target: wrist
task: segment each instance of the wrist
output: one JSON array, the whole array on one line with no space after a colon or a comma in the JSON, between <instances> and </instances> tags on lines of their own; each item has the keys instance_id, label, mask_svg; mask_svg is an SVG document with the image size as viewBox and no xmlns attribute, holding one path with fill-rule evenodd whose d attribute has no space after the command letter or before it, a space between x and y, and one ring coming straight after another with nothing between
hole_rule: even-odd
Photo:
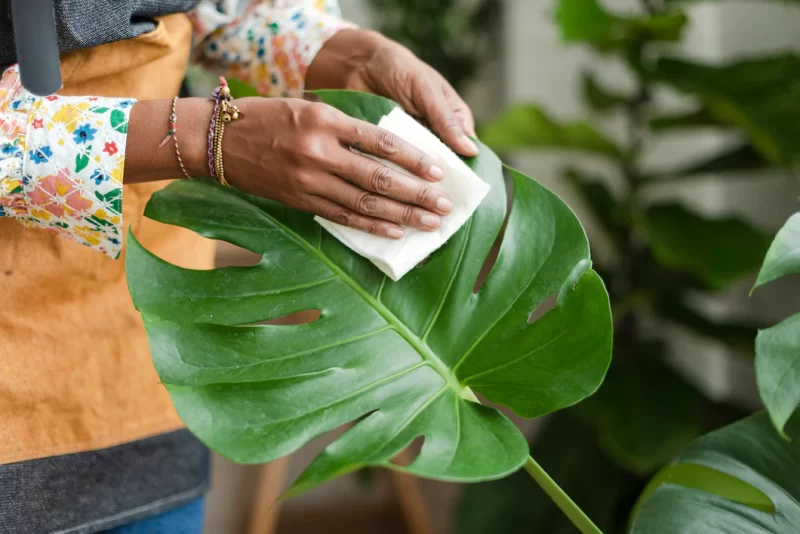
<instances>
[{"instance_id":1,"label":"wrist","mask_svg":"<svg viewBox=\"0 0 800 534\"><path fill-rule=\"evenodd\" d=\"M183 162L190 176L194 178L209 176L207 153L208 145L208 135L214 104L212 100L205 98L181 98L177 104L178 128L177 133Z\"/></svg>"},{"instance_id":2,"label":"wrist","mask_svg":"<svg viewBox=\"0 0 800 534\"><path fill-rule=\"evenodd\" d=\"M353 88L352 78L362 72L376 52L392 42L381 34L372 30L356 29L343 29L338 32L325 43L309 66L305 80L306 88L311 90L322 89L334 89Z\"/></svg>"}]
</instances>

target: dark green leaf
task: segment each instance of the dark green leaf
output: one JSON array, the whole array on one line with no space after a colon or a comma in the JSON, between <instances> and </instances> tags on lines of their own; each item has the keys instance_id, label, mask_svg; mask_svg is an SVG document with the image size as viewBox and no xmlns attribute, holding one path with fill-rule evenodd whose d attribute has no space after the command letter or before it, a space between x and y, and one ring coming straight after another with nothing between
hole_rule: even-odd
<instances>
[{"instance_id":1,"label":"dark green leaf","mask_svg":"<svg viewBox=\"0 0 800 534\"><path fill-rule=\"evenodd\" d=\"M784 276L795 274L800 274L800 212L790 217L788 221L776 236L767 253L756 283L755 288Z\"/></svg>"},{"instance_id":2,"label":"dark green leaf","mask_svg":"<svg viewBox=\"0 0 800 534\"><path fill-rule=\"evenodd\" d=\"M651 473L673 457L693 439L702 434L702 410L706 400L684 380L662 362L663 347L660 342L640 343L635 349L627 349L623 355L618 351L604 383L596 395L576 408L579 412L591 417L598 429L599 443L605 453L619 465L636 474L645 475Z\"/></svg>"},{"instance_id":3,"label":"dark green leaf","mask_svg":"<svg viewBox=\"0 0 800 534\"><path fill-rule=\"evenodd\" d=\"M608 231L613 234L625 222L623 219L623 212L618 203L606 186L600 179L588 177L576 169L568 169L565 175L566 178L581 195L584 200L593 211L599 220Z\"/></svg>"},{"instance_id":4,"label":"dark green leaf","mask_svg":"<svg viewBox=\"0 0 800 534\"><path fill-rule=\"evenodd\" d=\"M665 266L690 272L700 277L713 287L722 287L739 278L757 270L769 245L769 238L740 219L732 217L714 219L706 218L689 211L679 204L670 203L651 206L645 213L645 222L654 256Z\"/></svg>"},{"instance_id":5,"label":"dark green leaf","mask_svg":"<svg viewBox=\"0 0 800 534\"><path fill-rule=\"evenodd\" d=\"M603 112L625 105L627 101L625 96L602 87L598 83L590 73L584 72L582 79L582 89L584 98L594 110Z\"/></svg>"},{"instance_id":6,"label":"dark green leaf","mask_svg":"<svg viewBox=\"0 0 800 534\"><path fill-rule=\"evenodd\" d=\"M627 493L641 491L639 480L625 473L605 456L591 437L594 430L569 410L552 416L533 441L531 453L541 465L606 534L619 531L618 518L628 513ZM466 486L458 512L458 534L575 534L575 528L523 470L505 479Z\"/></svg>"},{"instance_id":7,"label":"dark green leaf","mask_svg":"<svg viewBox=\"0 0 800 534\"><path fill-rule=\"evenodd\" d=\"M105 113L110 109L106 107L91 107L89 111L100 114Z\"/></svg>"},{"instance_id":8,"label":"dark green leaf","mask_svg":"<svg viewBox=\"0 0 800 534\"><path fill-rule=\"evenodd\" d=\"M681 302L673 294L655 304L655 309L661 317L675 322L700 334L720 341L740 350L746 350L752 354L753 344L757 331L757 326L738 322L720 322L709 319Z\"/></svg>"},{"instance_id":9,"label":"dark green leaf","mask_svg":"<svg viewBox=\"0 0 800 534\"><path fill-rule=\"evenodd\" d=\"M796 314L773 327L760 331L756 340L756 377L761 398L776 428L783 434L785 425L800 403L800 314Z\"/></svg>"},{"instance_id":10,"label":"dark green leaf","mask_svg":"<svg viewBox=\"0 0 800 534\"><path fill-rule=\"evenodd\" d=\"M650 128L654 131L659 131L675 129L720 127L724 124L718 119L706 108L700 108L698 110L686 113L666 115L658 115L649 119Z\"/></svg>"},{"instance_id":11,"label":"dark green leaf","mask_svg":"<svg viewBox=\"0 0 800 534\"><path fill-rule=\"evenodd\" d=\"M777 429L782 432L787 421L800 403L800 313L771 328L759 332L756 342L756 374L760 395ZM756 284L756 288L781 277L793 274L800 274L800 213L792 216L778 233L767 254Z\"/></svg>"},{"instance_id":12,"label":"dark green leaf","mask_svg":"<svg viewBox=\"0 0 800 534\"><path fill-rule=\"evenodd\" d=\"M717 66L674 59L663 59L658 62L654 75L659 80L680 90L697 95L711 114L722 122L742 128L768 160L775 162L790 163L800 157L800 102L800 55L786 54Z\"/></svg>"},{"instance_id":13,"label":"dark green leaf","mask_svg":"<svg viewBox=\"0 0 800 534\"><path fill-rule=\"evenodd\" d=\"M636 41L648 40L667 41L676 41L680 39L682 31L688 20L684 13L667 11L647 17L623 17L610 13L596 0L559 0L556 17L564 42L585 42L591 44L601 51L622 48Z\"/></svg>"},{"instance_id":14,"label":"dark green leaf","mask_svg":"<svg viewBox=\"0 0 800 534\"><path fill-rule=\"evenodd\" d=\"M127 133L128 129L128 122L126 114L122 111L118 109L115 109L111 112L110 121L112 128L113 128L121 133Z\"/></svg>"},{"instance_id":15,"label":"dark green leaf","mask_svg":"<svg viewBox=\"0 0 800 534\"><path fill-rule=\"evenodd\" d=\"M521 104L512 107L481 129L479 137L487 144L497 150L540 149L567 149L587 151L616 160L621 160L623 156L620 148L590 125L581 121L565 124L556 122L537 106Z\"/></svg>"},{"instance_id":16,"label":"dark green leaf","mask_svg":"<svg viewBox=\"0 0 800 534\"><path fill-rule=\"evenodd\" d=\"M654 478L644 493L632 516L630 534L685 534L708 533L743 534L785 534L800 531L800 447L783 439L772 430L769 418L762 412L698 439L683 451L674 463ZM800 430L799 422L795 419L788 423L793 432Z\"/></svg>"},{"instance_id":17,"label":"dark green leaf","mask_svg":"<svg viewBox=\"0 0 800 534\"><path fill-rule=\"evenodd\" d=\"M690 179L699 175L732 172L738 172L750 170L761 170L773 167L751 144L747 143L725 151L720 154L665 174L645 177L649 180L661 180L668 179L673 180Z\"/></svg>"},{"instance_id":18,"label":"dark green leaf","mask_svg":"<svg viewBox=\"0 0 800 534\"><path fill-rule=\"evenodd\" d=\"M292 495L364 466L390 467L421 476L458 481L473 481L502 477L519 468L528 456L524 436L498 411L470 401L472 390L529 418L574 404L597 390L610 360L611 322L608 298L600 278L590 269L587 238L575 216L561 200L533 180L511 170L515 194L497 261L479 292L474 293L475 280L505 220L506 196L500 163L484 146L479 156L466 161L493 188L469 222L423 265L395 284L320 228L309 215L205 181L179 181L153 196L145 215L164 223L181 225L210 238L228 241L262 255L259 265L200 271L185 270L154 257L130 236L126 268L132 296L144 319L156 368L186 425L212 448L235 461L261 463L289 454L316 436L353 421L359 421L318 456L288 491ZM374 118L384 104L367 95L326 93L323 100ZM317 322L296 326L253 324L311 308L321 311ZM407 467L396 466L389 461L418 436L426 437L420 455ZM558 290L558 305L532 324L527 323L532 310Z\"/></svg>"},{"instance_id":19,"label":"dark green leaf","mask_svg":"<svg viewBox=\"0 0 800 534\"><path fill-rule=\"evenodd\" d=\"M383 116L387 115L395 108L399 106L396 103L388 99L374 95L369 95L352 91L326 90L310 92L317 96L324 102L342 111L352 117L372 123L377 124Z\"/></svg>"}]
</instances>

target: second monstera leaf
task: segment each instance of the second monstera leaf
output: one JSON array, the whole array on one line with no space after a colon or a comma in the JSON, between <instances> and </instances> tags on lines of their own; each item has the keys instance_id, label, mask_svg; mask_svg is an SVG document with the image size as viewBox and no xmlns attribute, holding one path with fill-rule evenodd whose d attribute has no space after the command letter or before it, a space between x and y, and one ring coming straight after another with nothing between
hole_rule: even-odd
<instances>
[{"instance_id":1,"label":"second monstera leaf","mask_svg":"<svg viewBox=\"0 0 800 534\"><path fill-rule=\"evenodd\" d=\"M473 391L530 418L574 404L599 388L611 358L612 328L608 297L600 277L590 268L588 243L581 225L566 205L543 186L512 170L514 197L498 258L484 284L476 291L476 279L505 221L507 200L500 161L483 146L480 155L467 162L493 189L469 222L424 264L395 284L321 229L308 214L203 181L177 182L153 197L145 211L148 217L243 247L263 256L257 265L195 272L169 264L147 252L131 235L126 260L132 298L144 317L157 370L188 428L209 446L235 462L266 462L293 452L313 438L352 421L356 424L327 447L296 481L289 493L296 493L363 466L385 466L428 477L458 481L473 481L502 477L521 467L529 451L523 435L501 412L475 402ZM324 92L319 96L348 114L375 123L396 104L376 97L350 92ZM263 321L310 309L319 310L320 319L307 325L260 325ZM425 437L420 454L405 468L389 461L419 436ZM533 310L558 291L557 305L534 322L528 322Z\"/></svg>"}]
</instances>

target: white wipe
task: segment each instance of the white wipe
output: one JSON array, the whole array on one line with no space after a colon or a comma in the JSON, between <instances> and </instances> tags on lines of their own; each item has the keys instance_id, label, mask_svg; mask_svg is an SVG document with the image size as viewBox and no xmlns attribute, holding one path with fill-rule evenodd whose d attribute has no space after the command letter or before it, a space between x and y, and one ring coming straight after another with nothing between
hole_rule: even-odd
<instances>
[{"instance_id":1,"label":"white wipe","mask_svg":"<svg viewBox=\"0 0 800 534\"><path fill-rule=\"evenodd\" d=\"M369 260L392 279L396 281L445 243L472 215L491 188L471 170L463 161L431 132L398 107L380 120L378 126L398 136L435 159L444 172L443 178L438 182L428 182L405 171L390 162L372 156L366 155L395 170L446 193L453 202L453 209L449 215L442 217L441 225L436 231L428 232L406 227L404 237L398 240L380 237L334 223L320 217L314 218L319 224L350 249Z\"/></svg>"}]
</instances>

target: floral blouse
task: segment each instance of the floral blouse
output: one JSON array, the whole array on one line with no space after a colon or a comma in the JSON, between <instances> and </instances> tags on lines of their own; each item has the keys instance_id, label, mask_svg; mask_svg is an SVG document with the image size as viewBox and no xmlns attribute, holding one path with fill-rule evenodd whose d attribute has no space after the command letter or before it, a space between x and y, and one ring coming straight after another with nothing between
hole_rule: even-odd
<instances>
[{"instance_id":1,"label":"floral blouse","mask_svg":"<svg viewBox=\"0 0 800 534\"><path fill-rule=\"evenodd\" d=\"M128 119L134 101L129 99L95 97L33 96L21 86L16 66L12 66L0 76L0 216L10 217L27 226L48 229L116 258L122 247L122 189ZM244 6L237 0L203 0L190 15L194 23L196 59L204 63L213 63L229 75L252 84L263 94L270 96L302 96L306 69L327 39L349 24L340 19L337 0L260 0Z\"/></svg>"}]
</instances>

